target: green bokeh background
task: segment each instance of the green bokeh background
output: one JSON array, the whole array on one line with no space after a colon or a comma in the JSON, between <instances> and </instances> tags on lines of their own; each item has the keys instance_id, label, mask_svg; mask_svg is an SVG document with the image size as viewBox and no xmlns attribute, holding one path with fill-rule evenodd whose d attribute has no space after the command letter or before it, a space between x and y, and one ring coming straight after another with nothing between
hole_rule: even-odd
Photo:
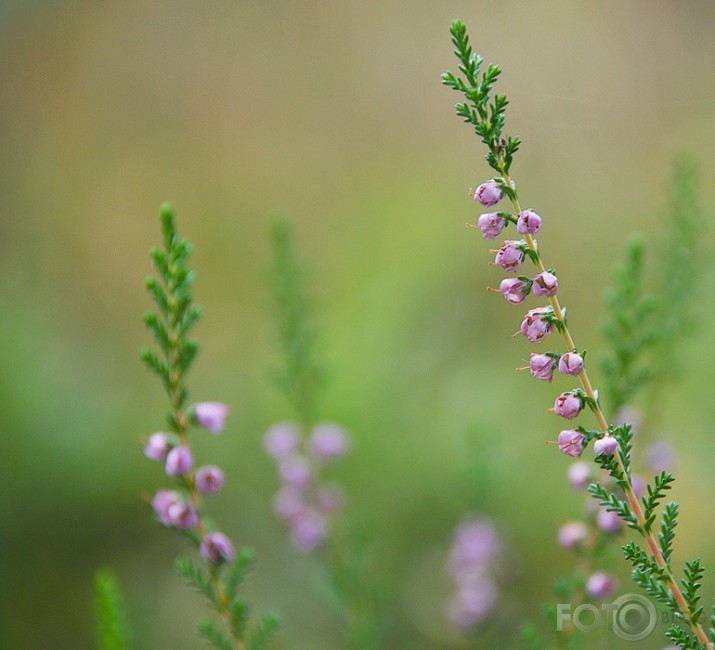
<instances>
[{"instance_id":1,"label":"green bokeh background","mask_svg":"<svg viewBox=\"0 0 715 650\"><path fill-rule=\"evenodd\" d=\"M475 504L499 524L508 545L502 619L516 628L520 618L538 619L541 603L552 602L551 577L573 565L553 541L559 523L580 513L583 500L565 486L565 457L541 443L559 429L554 416L544 412L565 382L547 385L512 371L528 357L529 344L511 339L522 313L483 289L501 278L488 264L487 244L462 226L480 213L466 192L489 175L479 142L453 114L455 95L440 85L439 73L455 68L447 28L453 17L463 18L484 58L503 65L501 88L511 98L506 127L525 141L513 169L523 200L546 218L540 244L548 263L557 266L577 343L598 356L605 289L627 234L639 230L655 243L662 225L673 159L681 149L690 150L701 166L703 202L710 207L715 196L715 7L708 2L407 2L138 1L83 2L0 1L0 386L2 441L0 448L0 648L93 648L92 573L103 563L115 567L125 588L138 648L200 648L192 628L204 605L170 569L182 542L153 525L144 497L163 482L160 469L142 458L140 439L162 426L165 403L159 385L139 363L137 350L149 341L140 316L150 305L141 285L150 268L147 251L158 238L158 205L168 199L176 208L179 227L195 244L196 298L207 314L195 330L204 348L190 379L195 398L227 401L234 409L225 436L195 439L201 458L222 462L230 481L213 505L230 536L255 548L259 561L246 590L258 609L278 608L285 621L277 648L324 650L346 647L339 623L316 594L321 566L292 552L270 510L275 471L259 447L264 429L290 413L270 382L268 369L276 360L266 281L270 258L266 227L276 212L292 218L301 255L308 261L331 380L323 400L323 417L344 423L355 435L354 451L338 472L350 494L350 510L376 535L377 563L395 585L388 648L426 649L453 647L441 617L445 598L444 557L454 523ZM713 263L706 253L694 311L699 322L681 348L681 376L667 396L661 430L679 449L677 497L683 502L676 560L700 554L709 565L707 595L714 596L715 546L712 414L713 364ZM468 461L472 447L490 456L489 491L469 497ZM704 249L712 250L715 235L711 223L703 226ZM604 636L601 647L635 647ZM622 591L633 590L621 561ZM642 647L664 646L654 635Z\"/></svg>"}]
</instances>

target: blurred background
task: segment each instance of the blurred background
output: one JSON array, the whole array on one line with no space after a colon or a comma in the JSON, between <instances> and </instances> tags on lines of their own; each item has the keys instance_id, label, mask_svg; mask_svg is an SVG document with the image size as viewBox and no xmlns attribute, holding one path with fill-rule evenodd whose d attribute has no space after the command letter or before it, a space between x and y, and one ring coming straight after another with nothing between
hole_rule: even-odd
<instances>
[{"instance_id":1,"label":"blurred background","mask_svg":"<svg viewBox=\"0 0 715 650\"><path fill-rule=\"evenodd\" d=\"M145 497L164 482L160 467L142 458L141 438L164 426L165 398L157 381L139 364L138 349L150 341L140 316L151 306L142 282L151 269L147 252L159 239L158 206L172 201L180 231L194 242L195 296L206 314L195 330L204 347L190 378L194 398L231 403L230 424L222 438L195 437L203 462L221 461L229 483L212 508L231 537L254 548L259 562L244 591L258 610L278 609L285 620L276 648L324 650L347 648L340 622L320 599L320 563L295 554L269 507L278 481L260 446L264 429L291 413L269 379L276 348L270 318L268 223L278 213L293 220L300 256L307 261L330 378L322 417L340 422L354 434L354 449L337 474L349 492L350 510L373 536L376 564L394 586L386 647L423 650L460 645L442 619L449 588L443 565L455 523L475 506L498 526L507 548L501 620L516 631L522 618L539 623L543 603L553 603L552 578L574 564L554 541L560 522L579 515L584 499L566 486L564 455L542 444L560 429L555 417L545 412L565 380L549 385L512 371L527 360L531 346L512 337L523 313L483 289L500 281L480 234L463 228L481 212L466 192L491 175L476 137L453 113L456 95L440 85L440 72L457 69L447 28L459 16L485 59L502 65L501 91L508 94L507 130L525 140L512 170L524 202L544 216L541 251L560 273L562 295L578 345L599 356L605 291L627 235L638 230L655 243L664 220L674 157L685 148L700 165L703 203L711 206L715 193L715 4L694 1L566 2L279 2L89 2L1 0L0 5L0 316L2 435L0 460L0 648L93 648L92 573L106 563L116 569L126 593L137 648L200 648L193 626L205 606L171 569L182 540L153 524ZM675 561L700 554L708 567L706 595L715 596L715 544L712 416L713 348L709 324L715 314L711 258L704 256L693 331L679 349L682 372L666 394L661 428L678 450L676 497L683 501ZM489 490L475 495L469 468L475 449L489 460ZM634 590L615 549L624 591ZM705 224L704 250L715 245L713 227ZM499 645L520 646L516 633ZM666 645L654 636L641 647Z\"/></svg>"}]
</instances>

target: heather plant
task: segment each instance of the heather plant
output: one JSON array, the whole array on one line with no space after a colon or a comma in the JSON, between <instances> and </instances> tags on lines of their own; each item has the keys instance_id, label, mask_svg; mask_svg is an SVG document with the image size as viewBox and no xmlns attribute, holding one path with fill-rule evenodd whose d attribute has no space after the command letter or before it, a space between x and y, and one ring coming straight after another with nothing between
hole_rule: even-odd
<instances>
[{"instance_id":1,"label":"heather plant","mask_svg":"<svg viewBox=\"0 0 715 650\"><path fill-rule=\"evenodd\" d=\"M199 344L188 334L202 313L192 298L193 273L188 266L190 243L177 235L172 207L164 203L160 213L164 247L154 247L150 254L158 277L149 277L145 285L157 308L156 312L147 312L144 319L159 348L158 353L147 348L141 353L142 360L160 379L169 399L169 408L166 418L167 431L157 431L149 436L144 449L145 457L161 465L171 486L159 488L150 501L157 523L180 534L196 552L196 556L177 560L176 569L192 587L204 596L221 622L203 618L197 625L200 636L218 650L259 650L266 647L279 622L274 614L266 614L249 633L249 605L237 592L252 563L252 552L245 548L236 552L233 543L207 514L206 499L220 491L224 481L223 471L216 465L196 466L190 441L194 428L218 435L223 431L230 408L221 402L207 401L191 404L185 377L198 352Z\"/></svg>"},{"instance_id":2,"label":"heather plant","mask_svg":"<svg viewBox=\"0 0 715 650\"><path fill-rule=\"evenodd\" d=\"M528 369L536 379L551 381L556 372L563 377L578 377L579 385L558 395L553 406L553 413L571 422L586 409L593 414L597 427L590 429L580 425L562 429L554 442L563 453L572 458L581 458L589 444L593 443L595 471L587 489L605 512L614 513L637 538L623 546L624 557L631 565L634 582L672 612L675 621L667 630L667 637L680 648L712 649L715 638L715 616L711 621L712 626L708 631L699 594L704 573L699 558L686 562L680 580L671 560L679 507L675 502L662 504L674 479L671 473L662 470L649 484L640 487L632 470L633 434L631 423L610 424L589 374L585 351L577 347L559 296L559 277L540 254L536 235L541 231L544 219L531 208L523 209L511 173L513 159L521 144L520 139L504 133L507 97L492 92L501 70L492 64L482 71L483 58L473 51L463 22L453 21L451 33L461 75L444 73L442 82L464 96L464 101L456 105L456 114L470 124L487 148L486 161L496 175L480 184L473 194L474 200L486 208L493 208L505 199L510 205L509 209L483 213L475 224L486 239L495 239L513 224L518 238L505 240L495 251L494 264L509 274L516 274L524 264L532 264L536 273L508 277L502 281L498 290L510 304L520 305L531 293L547 302L544 306L528 309L518 332L536 345L551 340L551 334L561 334L564 350L532 354ZM633 384L644 380L639 374L627 375L632 361L616 351L616 363L621 365L618 378L626 385L610 388L619 406L627 402ZM573 522L558 535L562 546L574 547L584 543L588 530L583 522ZM611 593L615 586L608 574L593 574L586 585L592 597L601 598ZM575 471L573 480L583 484L590 476L580 468ZM669 331L676 332L680 324L675 320ZM616 523L605 526L615 529Z\"/></svg>"}]
</instances>

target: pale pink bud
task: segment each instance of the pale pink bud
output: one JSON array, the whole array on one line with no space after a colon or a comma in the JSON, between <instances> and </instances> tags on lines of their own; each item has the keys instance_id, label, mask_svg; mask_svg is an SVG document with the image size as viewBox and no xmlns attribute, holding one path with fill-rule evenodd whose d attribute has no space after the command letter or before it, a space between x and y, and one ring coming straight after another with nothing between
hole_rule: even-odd
<instances>
[{"instance_id":1,"label":"pale pink bud","mask_svg":"<svg viewBox=\"0 0 715 650\"><path fill-rule=\"evenodd\" d=\"M324 461L331 461L339 458L343 456L347 453L349 446L349 437L347 433L343 428L336 424L328 423L323 423L314 427L310 436L310 448L315 458Z\"/></svg>"},{"instance_id":2,"label":"pale pink bud","mask_svg":"<svg viewBox=\"0 0 715 650\"><path fill-rule=\"evenodd\" d=\"M594 442L594 452L596 456L601 455L612 456L619 447L618 441L611 435L606 435Z\"/></svg>"},{"instance_id":3,"label":"pale pink bud","mask_svg":"<svg viewBox=\"0 0 715 650\"><path fill-rule=\"evenodd\" d=\"M144 455L149 459L161 462L165 461L167 455L171 448L171 441L168 433L156 432L151 435L148 439L144 449Z\"/></svg>"},{"instance_id":4,"label":"pale pink bud","mask_svg":"<svg viewBox=\"0 0 715 650\"><path fill-rule=\"evenodd\" d=\"M604 509L606 508L602 508L597 512L596 521L599 529L603 532L611 535L619 533L623 528L624 524L620 516L615 512Z\"/></svg>"},{"instance_id":5,"label":"pale pink bud","mask_svg":"<svg viewBox=\"0 0 715 650\"><path fill-rule=\"evenodd\" d=\"M224 534L219 532L213 532L205 535L201 541L199 552L202 557L207 561L216 564L225 561L232 561L234 558L234 549L232 544L228 537Z\"/></svg>"},{"instance_id":6,"label":"pale pink bud","mask_svg":"<svg viewBox=\"0 0 715 650\"><path fill-rule=\"evenodd\" d=\"M530 360L530 372L535 378L551 382L554 368L554 360L552 356L545 354L539 354L531 353Z\"/></svg>"},{"instance_id":7,"label":"pale pink bud","mask_svg":"<svg viewBox=\"0 0 715 650\"><path fill-rule=\"evenodd\" d=\"M275 514L280 518L284 520L290 520L301 512L305 506L303 499L303 491L291 485L285 485L274 495L272 503Z\"/></svg>"},{"instance_id":8,"label":"pale pink bud","mask_svg":"<svg viewBox=\"0 0 715 650\"><path fill-rule=\"evenodd\" d=\"M151 506L160 522L165 526L173 525L169 516L169 507L180 501L181 496L177 491L164 489L156 492L156 493L151 502Z\"/></svg>"},{"instance_id":9,"label":"pale pink bud","mask_svg":"<svg viewBox=\"0 0 715 650\"><path fill-rule=\"evenodd\" d=\"M496 602L498 593L495 585L491 579L485 576L480 577L460 587L448 605L447 616L453 626L462 630L468 630L475 627L484 620Z\"/></svg>"},{"instance_id":10,"label":"pale pink bud","mask_svg":"<svg viewBox=\"0 0 715 650\"><path fill-rule=\"evenodd\" d=\"M512 240L505 240L495 257L495 265L502 267L506 272L514 272L521 266L525 255L522 241Z\"/></svg>"},{"instance_id":11,"label":"pale pink bud","mask_svg":"<svg viewBox=\"0 0 715 650\"><path fill-rule=\"evenodd\" d=\"M599 600L603 600L609 597L616 591L617 583L614 577L604 572L596 572L590 576L587 582L586 589L587 593L593 598Z\"/></svg>"},{"instance_id":12,"label":"pale pink bud","mask_svg":"<svg viewBox=\"0 0 715 650\"><path fill-rule=\"evenodd\" d=\"M545 271L536 275L533 280L533 289L534 295L541 297L542 296L553 296L557 293L558 287L558 280L556 276L548 271Z\"/></svg>"},{"instance_id":13,"label":"pale pink bud","mask_svg":"<svg viewBox=\"0 0 715 650\"><path fill-rule=\"evenodd\" d=\"M313 551L324 542L327 532L327 525L324 516L320 513L311 509L305 509L296 515L291 522L291 541L294 547L299 551L306 553Z\"/></svg>"},{"instance_id":14,"label":"pale pink bud","mask_svg":"<svg viewBox=\"0 0 715 650\"><path fill-rule=\"evenodd\" d=\"M568 480L570 485L576 489L583 490L589 485L592 479L591 474L591 469L588 463L582 462L575 462L570 465L568 471Z\"/></svg>"},{"instance_id":15,"label":"pale pink bud","mask_svg":"<svg viewBox=\"0 0 715 650\"><path fill-rule=\"evenodd\" d=\"M522 234L535 234L540 230L542 221L540 216L532 210L528 209L520 212L517 222L517 231Z\"/></svg>"},{"instance_id":16,"label":"pale pink bud","mask_svg":"<svg viewBox=\"0 0 715 650\"><path fill-rule=\"evenodd\" d=\"M202 493L207 495L214 494L220 491L224 483L224 476L222 470L216 466L205 466L198 469L196 473L196 488Z\"/></svg>"},{"instance_id":17,"label":"pale pink bud","mask_svg":"<svg viewBox=\"0 0 715 650\"><path fill-rule=\"evenodd\" d=\"M586 540L588 532L587 526L581 521L571 521L565 523L559 528L558 535L558 543L564 548L572 550L578 547Z\"/></svg>"},{"instance_id":18,"label":"pale pink bud","mask_svg":"<svg viewBox=\"0 0 715 650\"><path fill-rule=\"evenodd\" d=\"M165 471L167 476L181 476L190 471L193 465L193 457L189 448L185 446L177 446L170 451L166 458Z\"/></svg>"},{"instance_id":19,"label":"pale pink bud","mask_svg":"<svg viewBox=\"0 0 715 650\"><path fill-rule=\"evenodd\" d=\"M500 282L499 290L509 304L519 304L523 302L530 292L531 287L530 283L518 278L506 278Z\"/></svg>"},{"instance_id":20,"label":"pale pink bud","mask_svg":"<svg viewBox=\"0 0 715 650\"><path fill-rule=\"evenodd\" d=\"M559 433L558 440L559 449L564 453L572 457L579 457L583 454L585 436L584 434L575 430L564 430Z\"/></svg>"},{"instance_id":21,"label":"pale pink bud","mask_svg":"<svg viewBox=\"0 0 715 650\"><path fill-rule=\"evenodd\" d=\"M278 466L279 477L284 484L300 489L306 488L312 480L312 472L309 461L305 457L296 454L291 456L280 459Z\"/></svg>"},{"instance_id":22,"label":"pale pink bud","mask_svg":"<svg viewBox=\"0 0 715 650\"><path fill-rule=\"evenodd\" d=\"M574 352L568 352L560 357L558 366L560 374L571 375L579 375L583 369L584 363L584 359L578 354Z\"/></svg>"},{"instance_id":23,"label":"pale pink bud","mask_svg":"<svg viewBox=\"0 0 715 650\"><path fill-rule=\"evenodd\" d=\"M547 334L551 333L553 329L553 324L545 317L551 314L548 308L536 308L528 311L526 316L522 322L520 329L521 333L530 341L534 343L540 342Z\"/></svg>"},{"instance_id":24,"label":"pale pink bud","mask_svg":"<svg viewBox=\"0 0 715 650\"><path fill-rule=\"evenodd\" d=\"M477 227L482 231L484 239L494 239L498 237L506 224L506 219L498 215L498 213L485 213L479 216L477 223Z\"/></svg>"},{"instance_id":25,"label":"pale pink bud","mask_svg":"<svg viewBox=\"0 0 715 650\"><path fill-rule=\"evenodd\" d=\"M486 207L491 207L497 204L501 199L503 195L503 191L497 182L491 180L485 182L478 186L474 193L473 198Z\"/></svg>"},{"instance_id":26,"label":"pale pink bud","mask_svg":"<svg viewBox=\"0 0 715 650\"><path fill-rule=\"evenodd\" d=\"M278 459L293 454L297 449L300 443L300 430L296 424L289 422L280 422L271 426L264 435L263 442L263 446L269 456Z\"/></svg>"},{"instance_id":27,"label":"pale pink bud","mask_svg":"<svg viewBox=\"0 0 715 650\"><path fill-rule=\"evenodd\" d=\"M565 392L557 397L554 404L554 412L560 416L570 420L578 416L583 407L583 400L570 392Z\"/></svg>"},{"instance_id":28,"label":"pale pink bud","mask_svg":"<svg viewBox=\"0 0 715 650\"><path fill-rule=\"evenodd\" d=\"M193 528L198 522L198 515L192 506L186 502L178 501L168 506L168 519L171 526L182 529L186 529Z\"/></svg>"},{"instance_id":29,"label":"pale pink bud","mask_svg":"<svg viewBox=\"0 0 715 650\"><path fill-rule=\"evenodd\" d=\"M220 433L224 427L225 420L229 414L230 410L229 406L225 404L217 402L204 402L196 404L194 408L194 416L196 423L210 432L216 434Z\"/></svg>"}]
</instances>

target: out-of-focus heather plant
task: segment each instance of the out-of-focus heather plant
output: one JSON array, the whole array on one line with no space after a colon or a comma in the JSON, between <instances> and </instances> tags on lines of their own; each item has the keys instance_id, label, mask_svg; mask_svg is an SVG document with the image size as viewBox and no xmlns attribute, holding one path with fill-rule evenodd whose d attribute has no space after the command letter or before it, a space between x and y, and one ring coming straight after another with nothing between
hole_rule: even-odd
<instances>
[{"instance_id":1,"label":"out-of-focus heather plant","mask_svg":"<svg viewBox=\"0 0 715 650\"><path fill-rule=\"evenodd\" d=\"M343 620L350 642L358 650L374 650L381 648L385 624L384 590L378 575L372 571L366 536L359 525L346 522L342 512L346 496L343 487L328 477L332 467L349 452L351 441L346 429L335 423L318 421L320 391L324 384L324 371L318 357L314 312L306 290L305 270L295 254L292 230L288 220L273 221L270 233L275 261L271 275L273 294L273 319L276 326L280 361L274 372L276 383L291 407L296 421L282 421L271 426L264 435L264 448L276 464L280 486L273 499L273 511L289 527L291 544L300 552L314 554L323 560L327 573L327 587L321 591Z\"/></svg>"},{"instance_id":2,"label":"out-of-focus heather plant","mask_svg":"<svg viewBox=\"0 0 715 650\"><path fill-rule=\"evenodd\" d=\"M164 248L154 247L150 254L158 277L149 277L145 285L157 308L156 312L147 312L144 319L159 347L158 353L148 349L142 350L142 360L160 379L169 398L169 410L166 417L167 430L150 434L143 451L147 458L161 464L171 485L158 490L150 501L157 523L180 533L197 552L198 558L180 559L176 562L177 571L197 590L204 595L221 620L221 624L205 619L198 623L199 634L217 650L259 650L267 645L277 626L277 616L268 614L248 633L249 604L237 593L252 563L252 553L246 548L237 553L230 538L218 529L206 513L205 498L222 490L224 479L222 470L213 464L196 467L189 434L193 426L217 435L223 431L229 411L228 405L212 401L190 404L185 377L197 354L200 345L188 334L202 313L192 299L193 274L188 265L190 243L177 235L172 207L164 203L160 212Z\"/></svg>"},{"instance_id":3,"label":"out-of-focus heather plant","mask_svg":"<svg viewBox=\"0 0 715 650\"><path fill-rule=\"evenodd\" d=\"M465 101L456 105L457 114L470 124L487 148L486 161L497 175L478 186L472 197L483 206L491 209L506 198L512 209L483 213L476 224L486 239L495 239L513 223L518 238L505 240L495 253L493 264L514 275L526 261L535 267L536 274L509 276L502 281L498 290L510 304L521 305L531 292L548 304L527 310L519 331L533 344L543 343L554 332L563 337L565 351L531 354L529 369L536 379L551 381L554 373L578 378L579 386L557 395L552 411L570 422L586 408L592 412L598 425L596 429L575 426L561 430L555 442L563 453L573 458L580 458L589 444L593 443L595 464L607 478L590 482L588 490L606 512L616 513L625 526L636 532L644 546L633 540L623 547L625 558L632 564L634 581L651 596L668 607L676 621L666 631L668 638L680 648L713 650L715 635L715 614L711 620L712 627L707 631L699 593L704 572L698 558L685 563L682 580L677 578L671 562L678 512L678 504L672 501L664 506L657 526L659 508L674 479L670 472L662 471L641 491L631 471L633 430L629 423L609 424L588 372L585 352L576 345L559 298L559 279L553 268L547 266L539 251L536 235L543 226L542 217L532 209L523 209L511 173L513 158L521 143L518 138L504 135L506 96L492 93L501 69L493 64L481 71L483 59L471 49L464 24L455 20L451 26L452 40L459 63L460 77L448 72L443 75L443 83L465 96ZM562 531L561 544L578 544L583 532L575 524L570 531ZM607 576L600 576L592 585L593 592L612 590Z\"/></svg>"},{"instance_id":4,"label":"out-of-focus heather plant","mask_svg":"<svg viewBox=\"0 0 715 650\"><path fill-rule=\"evenodd\" d=\"M130 637L130 628L126 613L126 608L117 577L111 569L105 567L97 570L95 577L95 614L97 639L100 650L130 650L131 646Z\"/></svg>"}]
</instances>

